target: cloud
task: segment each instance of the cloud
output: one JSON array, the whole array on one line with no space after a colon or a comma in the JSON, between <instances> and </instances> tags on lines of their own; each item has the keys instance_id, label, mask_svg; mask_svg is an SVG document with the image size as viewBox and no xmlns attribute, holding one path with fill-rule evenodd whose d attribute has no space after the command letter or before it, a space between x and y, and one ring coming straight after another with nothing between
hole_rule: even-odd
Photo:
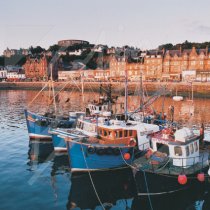
<instances>
[{"instance_id":1,"label":"cloud","mask_svg":"<svg viewBox=\"0 0 210 210\"><path fill-rule=\"evenodd\" d=\"M196 26L195 30L197 30L204 33L208 33L209 35L210 31L210 26L203 25L200 25Z\"/></svg>"}]
</instances>

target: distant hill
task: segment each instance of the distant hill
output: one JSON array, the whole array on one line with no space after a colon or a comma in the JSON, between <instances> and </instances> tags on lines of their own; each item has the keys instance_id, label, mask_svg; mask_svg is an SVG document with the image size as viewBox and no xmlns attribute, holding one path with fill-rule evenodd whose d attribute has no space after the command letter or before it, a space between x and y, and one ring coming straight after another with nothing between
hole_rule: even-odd
<instances>
[{"instance_id":1,"label":"distant hill","mask_svg":"<svg viewBox=\"0 0 210 210\"><path fill-rule=\"evenodd\" d=\"M164 48L166 50L179 50L181 46L181 49L192 49L192 47L194 47L198 49L203 49L207 47L210 47L210 42L204 42L200 43L196 42L189 42L186 40L185 42L173 45L174 44L170 43L164 44L159 46L158 49L161 50Z\"/></svg>"}]
</instances>

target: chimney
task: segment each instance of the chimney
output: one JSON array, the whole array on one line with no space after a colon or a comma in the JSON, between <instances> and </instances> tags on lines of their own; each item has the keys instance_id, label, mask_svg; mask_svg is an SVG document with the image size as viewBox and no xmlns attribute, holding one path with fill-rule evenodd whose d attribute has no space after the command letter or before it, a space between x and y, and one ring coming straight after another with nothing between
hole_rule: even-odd
<instances>
[{"instance_id":1,"label":"chimney","mask_svg":"<svg viewBox=\"0 0 210 210\"><path fill-rule=\"evenodd\" d=\"M180 44L180 50L179 48L180 55L181 57L182 53L182 46Z\"/></svg>"},{"instance_id":2,"label":"chimney","mask_svg":"<svg viewBox=\"0 0 210 210\"><path fill-rule=\"evenodd\" d=\"M208 54L208 46L206 46L206 57Z\"/></svg>"}]
</instances>

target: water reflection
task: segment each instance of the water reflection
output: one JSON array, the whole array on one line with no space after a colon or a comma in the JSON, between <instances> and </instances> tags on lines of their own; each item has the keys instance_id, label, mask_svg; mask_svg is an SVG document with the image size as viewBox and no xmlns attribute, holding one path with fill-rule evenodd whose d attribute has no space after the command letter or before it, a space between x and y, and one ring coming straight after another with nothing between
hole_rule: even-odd
<instances>
[{"instance_id":1,"label":"water reflection","mask_svg":"<svg viewBox=\"0 0 210 210\"><path fill-rule=\"evenodd\" d=\"M107 171L75 174L71 175L69 171L68 155L54 155L52 143L46 142L47 143L29 141L29 147L28 154L30 170L37 172L39 171L39 167L49 162L50 170L46 172L50 178L50 182L55 202L57 203L64 197L59 192L63 189L64 185L71 183L69 190L68 200L66 206L66 210L78 209L92 209L96 210L103 209L100 204L102 203L106 209L114 210L118 209L147 210L193 210L210 210L209 188L210 186L209 182L203 185L200 185L182 192L177 192L175 193L155 196L149 195L138 195L134 178L132 172L129 168L118 170Z\"/></svg>"},{"instance_id":2,"label":"water reflection","mask_svg":"<svg viewBox=\"0 0 210 210\"><path fill-rule=\"evenodd\" d=\"M28 164L30 165L36 163L38 164L41 163L51 160L54 158L54 150L52 142L49 142L29 141L29 145L28 156L29 160L30 160Z\"/></svg>"},{"instance_id":3,"label":"water reflection","mask_svg":"<svg viewBox=\"0 0 210 210\"><path fill-rule=\"evenodd\" d=\"M132 204L132 200L136 193L135 187L135 183L132 175L132 171L128 168L124 169L99 172L92 172L89 174L87 173L79 175L72 175L71 180L71 186L69 195L69 199L67 205L67 210L74 209L102 209L100 203L103 203L106 209L130 209Z\"/></svg>"},{"instance_id":4,"label":"water reflection","mask_svg":"<svg viewBox=\"0 0 210 210\"><path fill-rule=\"evenodd\" d=\"M88 174L83 175L70 178L71 175L68 169L68 156L55 156L53 150L52 144L48 142L44 143L36 142L30 142L28 145L28 139L25 121L23 113L24 107L27 106L37 93L36 91L0 91L0 109L1 113L0 118L1 122L2 142L1 146L2 154L1 158L3 163L1 169L3 176L1 178L4 189L10 196L12 190L12 194L17 194L12 202L11 203L6 195L4 201L7 205L8 209L14 208L13 203L17 202L16 209L24 209L26 205L34 209L42 208L47 209L68 209L75 203L78 207L94 209L100 205L93 188ZM151 207L148 196L137 196L135 186L132 174L124 172L117 175L111 173L99 175L93 175L93 181L96 185L96 189L102 202L111 203L113 209L123 209L128 208L140 210L149 210ZM209 192L210 186L209 184L203 189L192 189L182 194L177 193L165 196L151 197L151 201L153 210L193 210L195 209L210 210L210 196ZM210 99L195 99L193 104L189 103L185 100L181 102L175 102L167 96L164 102L164 112L167 112L170 105L175 105L175 120L187 125L199 127L201 122L204 122L206 127L210 127ZM81 96L77 93L62 92L59 96L58 105L59 111L80 110L81 104ZM47 92L44 92L41 97L36 100L32 105L32 109L40 112L45 111L48 102L47 97ZM138 107L140 100L138 96L129 96L129 109L134 109ZM163 98L159 98L152 106L160 113L162 110ZM13 164L16 164L23 175L23 179L11 176L17 172L17 167L10 167L12 155ZM89 93L85 93L85 105L91 99L98 99L98 94ZM120 111L123 105L124 98L119 96L119 106L115 110ZM22 199L19 189L27 196L26 199ZM26 178L24 177L29 177L27 183L33 183L33 185L24 185ZM13 182L13 186L18 186L20 187L12 188L9 180L14 180L18 180ZM24 164L28 152L27 166ZM20 137L18 143L14 136ZM31 170L24 173L25 169ZM4 174L9 175L6 179ZM72 187L69 186L72 181ZM33 195L35 191L37 196ZM38 176L38 181L35 180ZM54 204L55 199L57 203ZM44 200L42 196L45 196Z\"/></svg>"}]
</instances>

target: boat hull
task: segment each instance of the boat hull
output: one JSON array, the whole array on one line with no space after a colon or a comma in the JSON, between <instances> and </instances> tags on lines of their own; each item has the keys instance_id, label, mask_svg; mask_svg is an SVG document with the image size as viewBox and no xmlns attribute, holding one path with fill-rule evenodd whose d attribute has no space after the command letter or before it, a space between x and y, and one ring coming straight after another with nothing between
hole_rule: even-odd
<instances>
[{"instance_id":1,"label":"boat hull","mask_svg":"<svg viewBox=\"0 0 210 210\"><path fill-rule=\"evenodd\" d=\"M178 192L179 191L187 190L188 188L202 185L206 182L202 182L198 181L197 176L198 172L193 174L187 175L187 183L183 185L181 185L178 181L178 175L174 175L164 174L154 173L146 171L136 171L138 172L134 172L135 176L135 179L139 195L161 195ZM206 167L205 172L208 170Z\"/></svg>"},{"instance_id":2,"label":"boat hull","mask_svg":"<svg viewBox=\"0 0 210 210\"><path fill-rule=\"evenodd\" d=\"M52 140L54 148L54 151L57 153L66 153L67 151L66 143L63 137L62 137L57 134L52 133Z\"/></svg>"},{"instance_id":3,"label":"boat hull","mask_svg":"<svg viewBox=\"0 0 210 210\"><path fill-rule=\"evenodd\" d=\"M129 147L121 147L117 155L115 149L119 149L119 146L113 146L97 145L83 144L78 142L72 141L67 141L67 146L70 163L71 171L74 172L97 171L95 170L107 170L107 169L123 167L131 164L133 160L134 155L133 154L133 148ZM130 153L130 158L129 160L125 160L122 156L126 153ZM90 147L94 149L90 152L89 147L90 149Z\"/></svg>"},{"instance_id":4,"label":"boat hull","mask_svg":"<svg viewBox=\"0 0 210 210\"><path fill-rule=\"evenodd\" d=\"M76 119L70 121L68 120L58 120L55 122L56 121L52 118L42 116L35 113L33 113L27 110L24 110L25 114L29 136L30 139L50 140L50 141L52 140L52 136L49 132L50 127L72 127L72 126L75 122Z\"/></svg>"}]
</instances>

